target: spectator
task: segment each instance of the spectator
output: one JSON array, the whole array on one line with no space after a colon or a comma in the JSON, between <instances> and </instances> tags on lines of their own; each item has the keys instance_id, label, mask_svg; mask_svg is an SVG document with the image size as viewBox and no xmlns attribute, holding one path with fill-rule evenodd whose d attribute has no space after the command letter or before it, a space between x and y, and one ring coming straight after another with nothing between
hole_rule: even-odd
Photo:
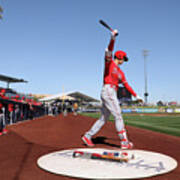
<instances>
[{"instance_id":1,"label":"spectator","mask_svg":"<svg viewBox=\"0 0 180 180\"><path fill-rule=\"evenodd\" d=\"M67 116L67 107L68 103L66 102L65 101L62 105L62 109L64 117L65 116Z\"/></svg>"},{"instance_id":2,"label":"spectator","mask_svg":"<svg viewBox=\"0 0 180 180\"><path fill-rule=\"evenodd\" d=\"M76 102L73 104L73 109L74 115L77 115L78 105Z\"/></svg>"},{"instance_id":3,"label":"spectator","mask_svg":"<svg viewBox=\"0 0 180 180\"><path fill-rule=\"evenodd\" d=\"M3 106L0 102L0 135L2 135L3 131L3 113L2 108Z\"/></svg>"},{"instance_id":4,"label":"spectator","mask_svg":"<svg viewBox=\"0 0 180 180\"><path fill-rule=\"evenodd\" d=\"M0 135L7 133L7 130L5 128L5 124L6 126L5 121L5 109L2 103L0 103Z\"/></svg>"},{"instance_id":5,"label":"spectator","mask_svg":"<svg viewBox=\"0 0 180 180\"><path fill-rule=\"evenodd\" d=\"M13 104L9 103L11 104L8 104L9 118L10 124L13 124L14 123L14 119L13 108Z\"/></svg>"},{"instance_id":6,"label":"spectator","mask_svg":"<svg viewBox=\"0 0 180 180\"><path fill-rule=\"evenodd\" d=\"M29 119L31 119L32 120L34 116L34 109L33 105L29 103Z\"/></svg>"},{"instance_id":7,"label":"spectator","mask_svg":"<svg viewBox=\"0 0 180 180\"><path fill-rule=\"evenodd\" d=\"M14 120L16 121L14 121L15 123L21 120L21 115L20 108L18 104L16 104L15 107L15 116Z\"/></svg>"},{"instance_id":8,"label":"spectator","mask_svg":"<svg viewBox=\"0 0 180 180\"><path fill-rule=\"evenodd\" d=\"M6 90L5 89L1 89L0 93L0 97L2 97L2 99L5 95Z\"/></svg>"}]
</instances>

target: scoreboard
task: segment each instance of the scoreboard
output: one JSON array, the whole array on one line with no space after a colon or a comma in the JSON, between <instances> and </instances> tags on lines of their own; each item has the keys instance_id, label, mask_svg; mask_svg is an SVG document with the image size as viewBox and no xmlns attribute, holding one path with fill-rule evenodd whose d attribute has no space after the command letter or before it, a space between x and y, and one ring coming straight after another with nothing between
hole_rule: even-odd
<instances>
[{"instance_id":1,"label":"scoreboard","mask_svg":"<svg viewBox=\"0 0 180 180\"><path fill-rule=\"evenodd\" d=\"M118 89L117 96L119 100L121 103L124 102L131 102L132 100L132 96L130 92L124 87L119 87Z\"/></svg>"}]
</instances>

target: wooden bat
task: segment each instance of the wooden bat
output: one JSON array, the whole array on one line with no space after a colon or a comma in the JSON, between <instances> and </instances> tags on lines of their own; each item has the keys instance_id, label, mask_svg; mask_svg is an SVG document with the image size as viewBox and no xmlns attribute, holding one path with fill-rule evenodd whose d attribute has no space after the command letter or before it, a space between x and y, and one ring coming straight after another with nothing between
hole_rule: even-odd
<instances>
[{"instance_id":1,"label":"wooden bat","mask_svg":"<svg viewBox=\"0 0 180 180\"><path fill-rule=\"evenodd\" d=\"M112 32L113 32L113 29L104 21L103 20L99 20L99 23L105 27ZM118 34L117 32L117 34L116 37Z\"/></svg>"}]
</instances>

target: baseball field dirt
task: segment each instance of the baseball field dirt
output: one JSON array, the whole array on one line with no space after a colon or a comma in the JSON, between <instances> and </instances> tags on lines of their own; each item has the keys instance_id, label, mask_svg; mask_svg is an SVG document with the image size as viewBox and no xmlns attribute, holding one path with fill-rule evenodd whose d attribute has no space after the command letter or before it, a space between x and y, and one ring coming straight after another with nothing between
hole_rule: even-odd
<instances>
[{"instance_id":1,"label":"baseball field dirt","mask_svg":"<svg viewBox=\"0 0 180 180\"><path fill-rule=\"evenodd\" d=\"M41 156L51 152L74 148L81 148L85 146L81 140L81 136L89 129L96 119L79 115L75 116L72 113L65 117L61 115L54 117L50 116L46 116L36 119L15 124L7 127L9 132L5 135L0 136L0 180L66 180L75 179L77 178L66 177L49 173L41 169L37 165L37 159ZM138 128L127 126L129 138L134 144L136 149L140 149L158 152L168 155L176 159L180 164L180 138L178 137L172 136ZM103 147L104 148L119 148L119 140L115 131L114 122L108 122L99 133L94 137L93 141L97 148ZM169 173L149 178L145 178L144 180L180 180L180 167L178 166L175 170Z\"/></svg>"}]
</instances>

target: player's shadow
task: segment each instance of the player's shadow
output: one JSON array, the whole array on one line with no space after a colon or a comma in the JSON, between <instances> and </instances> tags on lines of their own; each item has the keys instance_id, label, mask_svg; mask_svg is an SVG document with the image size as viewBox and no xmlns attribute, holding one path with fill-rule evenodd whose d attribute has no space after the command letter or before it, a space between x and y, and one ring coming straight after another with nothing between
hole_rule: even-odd
<instances>
[{"instance_id":1,"label":"player's shadow","mask_svg":"<svg viewBox=\"0 0 180 180\"><path fill-rule=\"evenodd\" d=\"M119 148L119 145L110 143L108 142L108 138L103 136L99 136L95 138L92 138L93 143L96 144L102 144L113 147Z\"/></svg>"}]
</instances>

